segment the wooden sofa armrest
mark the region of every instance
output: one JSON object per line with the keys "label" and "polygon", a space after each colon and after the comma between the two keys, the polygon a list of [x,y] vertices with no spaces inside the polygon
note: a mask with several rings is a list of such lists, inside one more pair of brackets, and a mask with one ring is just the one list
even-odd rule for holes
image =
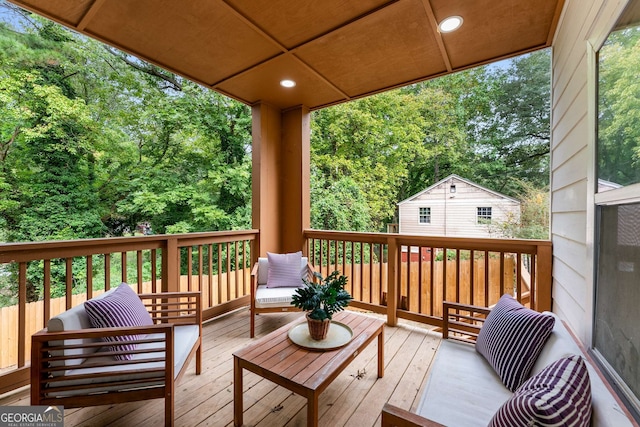
{"label": "wooden sofa armrest", "polygon": [[390,404],[386,403],[382,410],[381,416],[382,422],[381,427],[444,427],[442,424],[438,423]]}
{"label": "wooden sofa armrest", "polygon": [[306,268],[307,272],[307,279],[311,282],[316,282],[316,278],[317,279],[315,275],[316,272],[313,266],[310,262],[307,262]]}
{"label": "wooden sofa armrest", "polygon": [[485,320],[491,309],[484,307],[443,301],[443,339],[451,339],[474,344],[480,330]]}

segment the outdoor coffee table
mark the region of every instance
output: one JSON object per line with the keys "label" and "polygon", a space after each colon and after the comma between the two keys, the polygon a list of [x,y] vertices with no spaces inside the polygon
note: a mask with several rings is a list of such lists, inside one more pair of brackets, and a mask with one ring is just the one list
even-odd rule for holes
{"label": "outdoor coffee table", "polygon": [[343,311],[333,316],[333,320],[349,327],[354,332],[351,341],[339,349],[319,351],[306,349],[293,343],[288,337],[289,328],[305,321],[303,317],[259,339],[233,354],[234,360],[234,426],[243,426],[243,368],[248,370],[296,393],[307,398],[307,426],[318,426],[319,410],[318,406],[319,396],[362,350],[377,337],[378,341],[378,378],[382,378],[384,373],[383,321],[378,319],[347,311]]}

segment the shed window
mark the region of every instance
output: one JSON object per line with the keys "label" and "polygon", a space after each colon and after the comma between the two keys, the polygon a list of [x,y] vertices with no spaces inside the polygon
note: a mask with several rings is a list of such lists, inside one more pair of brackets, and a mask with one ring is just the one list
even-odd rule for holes
{"label": "shed window", "polygon": [[478,207],[477,210],[477,223],[480,224],[490,224],[492,219],[492,208],[490,207]]}
{"label": "shed window", "polygon": [[430,207],[420,207],[419,210],[419,223],[422,224],[430,224],[431,222],[431,211]]}

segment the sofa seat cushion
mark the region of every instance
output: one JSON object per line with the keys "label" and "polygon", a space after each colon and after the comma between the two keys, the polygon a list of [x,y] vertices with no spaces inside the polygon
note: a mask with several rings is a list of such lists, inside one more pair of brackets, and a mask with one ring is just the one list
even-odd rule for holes
{"label": "sofa seat cushion", "polygon": [[267,288],[266,285],[258,285],[256,293],[255,302],[256,308],[290,307],[293,308],[291,304],[292,298],[298,287],[287,287]]}
{"label": "sofa seat cushion", "polygon": [[476,350],[484,356],[509,390],[514,391],[527,379],[554,326],[555,317],[537,312],[523,306],[510,295],[504,294],[487,317],[478,335],[476,343]]}
{"label": "sofa seat cushion", "polygon": [[527,427],[533,425],[543,427],[562,426],[589,427],[591,415],[591,392],[588,372],[582,357],[577,354],[557,360],[537,374],[525,381],[509,400],[497,411],[488,427]]}
{"label": "sofa seat cushion", "polygon": [[[71,377],[75,375],[87,375],[109,372],[114,372],[114,376],[106,377],[95,377],[78,380],[71,379],[53,383],[48,392],[46,397],[64,397],[78,395],[85,395],[89,393],[88,389],[82,390],[77,390],[78,386],[86,384],[98,384],[106,382],[140,380],[156,378],[147,382],[141,382],[131,386],[130,389],[144,388],[159,385],[163,382],[157,380],[158,373],[147,373],[139,371],[146,369],[164,369],[164,362],[144,362],[145,359],[164,357],[164,350],[161,343],[151,343],[139,344],[137,350],[149,350],[158,349],[157,352],[138,354],[133,354],[131,360],[125,364],[120,364],[103,367],[82,368],[82,364],[76,368],[66,371],[66,376]],[[173,327],[174,341],[174,380],[179,373],[186,361],[189,354],[199,337],[199,325],[178,325]],[[111,391],[121,391],[127,389],[121,384],[112,386],[98,387],[91,387],[90,393],[99,393]],[[113,363],[112,355],[88,359],[85,363]],[[64,391],[56,391],[55,387],[75,386],[76,390]],[[164,338],[164,333],[146,335],[147,338]],[[109,348],[104,348],[107,352]]]}
{"label": "sofa seat cushion", "polygon": [[470,345],[450,340],[443,340],[436,354],[417,410],[417,414],[448,426],[466,427],[487,425],[499,407],[513,395],[502,383],[498,376],[484,358]]}

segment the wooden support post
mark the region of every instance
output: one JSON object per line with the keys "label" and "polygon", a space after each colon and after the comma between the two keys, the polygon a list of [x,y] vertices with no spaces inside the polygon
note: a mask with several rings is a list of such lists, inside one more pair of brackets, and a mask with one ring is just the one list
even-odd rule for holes
{"label": "wooden support post", "polygon": [[310,228],[310,113],[307,107],[301,106],[284,111],[263,103],[258,103],[252,107],[252,133],[252,219],[253,229],[260,229],[260,239],[256,256],[266,256],[266,252],[292,252],[301,250],[304,244],[303,230]]}
{"label": "wooden support post", "polygon": [[397,309],[399,290],[398,288],[399,284],[397,277],[398,249],[397,243],[395,238],[391,237],[388,240],[388,274],[387,305],[387,324],[394,327],[397,323]]}
{"label": "wooden support post", "polygon": [[252,228],[260,230],[260,239],[256,248],[255,256],[266,256],[267,252],[278,252],[280,248],[280,232],[279,209],[280,190],[279,179],[281,137],[282,132],[281,110],[263,103],[252,106]]}
{"label": "wooden support post", "polygon": [[537,290],[537,297],[535,301],[535,309],[538,311],[552,311],[552,246],[550,245],[539,245],[537,248],[537,265],[535,266],[537,270],[537,282],[536,286]]}
{"label": "wooden support post", "polygon": [[280,227],[281,233],[280,240],[283,252],[293,252],[301,250],[304,244],[303,230],[310,228],[310,112],[307,107],[302,106],[282,112],[281,167],[278,172],[281,187],[280,211]]}
{"label": "wooden support post", "polygon": [[168,237],[165,243],[165,246],[162,251],[162,292],[180,292],[180,257],[177,238]]}

